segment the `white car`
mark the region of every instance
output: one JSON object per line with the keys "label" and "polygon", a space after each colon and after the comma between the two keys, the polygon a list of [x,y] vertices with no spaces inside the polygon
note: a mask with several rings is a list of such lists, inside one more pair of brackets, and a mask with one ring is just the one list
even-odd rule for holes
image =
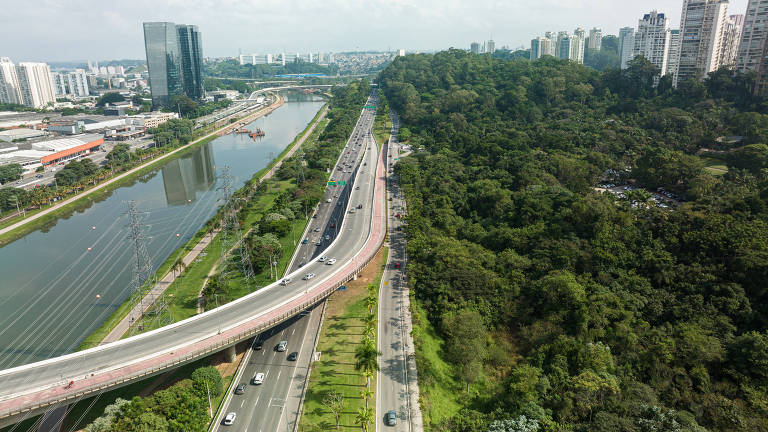
{"label": "white car", "polygon": [[315,274],[313,273],[307,273],[303,278],[303,280],[307,280],[311,279],[315,277]]}
{"label": "white car", "polygon": [[284,286],[288,285],[291,281],[291,278],[285,278],[279,283]]}
{"label": "white car", "polygon": [[318,259],[318,262],[325,262],[328,258],[327,256],[323,256]]}
{"label": "white car", "polygon": [[256,385],[260,385],[263,383],[265,375],[264,373],[258,373],[254,376],[253,380],[253,384]]}
{"label": "white car", "polygon": [[328,265],[332,265],[336,263],[337,260],[334,258],[332,258],[328,260],[326,264]]}
{"label": "white car", "polygon": [[236,417],[236,413],[232,412],[229,412],[225,417],[224,421],[224,425],[233,425]]}
{"label": "white car", "polygon": [[332,198],[331,200],[330,198],[326,200],[327,203],[331,203],[332,202]]}

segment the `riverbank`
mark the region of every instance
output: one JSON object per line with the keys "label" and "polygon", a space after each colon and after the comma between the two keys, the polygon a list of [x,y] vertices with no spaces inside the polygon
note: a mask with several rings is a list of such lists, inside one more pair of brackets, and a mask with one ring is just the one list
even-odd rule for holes
{"label": "riverbank", "polygon": [[[0,230],[0,247],[12,242],[35,230],[42,228],[60,218],[65,217],[84,207],[90,202],[94,202],[130,181],[134,181],[145,173],[154,169],[161,165],[185,154],[189,151],[218,137],[222,131],[229,130],[234,125],[228,124],[180,147],[125,172],[100,183],[72,197],[55,204],[48,208],[30,213],[27,217]],[[235,124],[251,122],[276,110],[284,104],[284,98],[278,95],[277,101],[267,107],[250,114],[243,118],[236,121]]]}
{"label": "riverbank", "polygon": [[[150,301],[144,303],[149,309],[152,301],[168,291],[165,297],[175,322],[197,314],[196,301],[190,298],[193,290],[195,298],[202,287],[199,275],[201,272],[206,275],[216,266],[221,254],[218,236],[212,234],[214,225],[220,214],[216,214],[188,241],[168,257],[154,274],[162,287],[154,287],[148,295]],[[236,194],[248,188],[252,188],[265,180],[271,179],[285,160],[289,158],[311,137],[316,138],[324,128],[325,115],[329,112],[327,103],[284,150],[266,166],[257,172],[253,176]],[[77,350],[86,349],[102,343],[117,340],[124,336],[129,327],[131,314],[130,299],[127,299],[103,322],[101,326],[85,338]],[[185,268],[177,274],[171,267],[184,255]],[[153,325],[144,325],[144,332],[152,329]],[[315,129],[322,122],[324,127]],[[197,251],[194,256],[190,256],[192,251]],[[271,197],[270,204],[275,197]]]}

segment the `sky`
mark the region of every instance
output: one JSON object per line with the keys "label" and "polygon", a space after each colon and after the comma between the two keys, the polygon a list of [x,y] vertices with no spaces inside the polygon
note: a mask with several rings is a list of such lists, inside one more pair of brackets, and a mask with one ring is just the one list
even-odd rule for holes
{"label": "sky", "polygon": [[[451,47],[468,48],[471,42],[494,38],[497,47],[529,47],[531,39],[548,31],[601,28],[604,34],[617,34],[620,27],[635,27],[643,14],[655,9],[669,15],[671,28],[679,28],[682,0],[7,0],[0,0],[0,8],[13,13],[0,13],[0,56],[8,56],[14,61],[76,61],[144,58],[142,21],[166,21],[198,25],[202,33],[204,55],[213,57],[236,56],[240,53],[297,52],[336,52],[358,50],[380,50],[435,51]],[[729,14],[744,13],[748,0],[731,0]]]}

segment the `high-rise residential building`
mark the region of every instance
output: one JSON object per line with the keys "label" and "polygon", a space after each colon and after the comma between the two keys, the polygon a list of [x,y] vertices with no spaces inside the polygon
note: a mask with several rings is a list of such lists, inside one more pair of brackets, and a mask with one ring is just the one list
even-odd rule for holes
{"label": "high-rise residential building", "polygon": [[62,73],[52,73],[52,77],[54,89],[55,96],[65,95],[69,94],[66,74]]}
{"label": "high-rise residential building", "polygon": [[493,53],[496,51],[495,45],[495,41],[491,39],[486,42],[486,51],[484,52],[492,54]]}
{"label": "high-rise residential building", "polygon": [[667,58],[668,58],[666,74],[673,77],[673,84],[674,82],[674,78],[676,75],[678,67],[679,56],[680,42],[680,29],[670,30],[670,37],[668,47],[668,53]]}
{"label": "high-rise residential building", "polygon": [[16,68],[22,102],[25,106],[37,108],[41,108],[50,103],[55,102],[55,93],[50,68],[46,63],[22,62]]}
{"label": "high-rise residential building", "polygon": [[472,42],[474,43],[471,43],[470,52],[474,54],[480,54],[481,50],[481,46],[480,43],[476,42]]}
{"label": "high-rise residential building", "polygon": [[546,55],[552,55],[552,40],[543,36],[538,38],[532,39],[531,43],[530,60],[535,60],[540,58]]}
{"label": "high-rise residential building", "polygon": [[703,80],[709,73],[719,69],[727,14],[728,0],[684,0],[680,27],[681,35],[681,41],[678,68],[675,82],[679,83],[691,79]]}
{"label": "high-rise residential building", "polygon": [[67,84],[70,94],[76,97],[85,97],[89,96],[89,91],[88,78],[85,71],[82,69],[75,69],[75,70],[67,74]]}
{"label": "high-rise residential building", "polygon": [[757,80],[755,92],[759,94],[765,94],[768,87],[768,52],[766,51],[768,47],[768,0],[749,0],[745,17],[741,41],[738,51],[736,63],[736,71],[744,73],[752,71],[757,74]]}
{"label": "high-rise residential building", "polygon": [[169,22],[149,22],[144,24],[145,45],[149,75],[149,83],[154,106],[168,106],[173,96],[184,94],[192,98],[201,98],[203,94],[202,63],[202,48],[201,35],[196,26],[186,25],[179,25]]}
{"label": "high-rise residential building", "polygon": [[[558,37],[556,32],[545,32],[545,37],[550,41],[548,46],[549,50],[547,54],[557,58],[558,54],[557,45]],[[544,55],[544,53],[541,54]]]}
{"label": "high-rise residential building", "polygon": [[720,59],[720,67],[735,67],[736,59],[744,25],[745,16],[740,14],[736,15],[730,15],[726,20],[724,32],[724,40],[721,48]]}
{"label": "high-rise residential building", "polygon": [[589,36],[589,40],[588,49],[593,50],[600,51],[602,46],[602,30],[599,28],[594,28],[590,30]]}
{"label": "high-rise residential building", "polygon": [[176,26],[181,57],[181,68],[182,84],[184,92],[188,97],[195,99],[201,99],[203,95],[202,56],[202,38],[197,25],[185,25],[181,24]]}
{"label": "high-rise residential building", "polygon": [[0,103],[4,103],[21,104],[22,102],[16,68],[13,62],[7,57],[0,57]]}
{"label": "high-rise residential building", "polygon": [[644,15],[638,22],[638,27],[634,37],[634,42],[633,57],[641,55],[653,64],[660,69],[660,76],[666,75],[667,71],[670,35],[669,22],[665,14],[654,11]]}
{"label": "high-rise residential building", "polygon": [[580,27],[574,31],[573,45],[574,43],[574,52],[572,60],[576,61],[578,63],[583,64],[584,60],[586,38],[586,34],[585,30]]}
{"label": "high-rise residential building", "polygon": [[[400,57],[404,57],[406,54],[406,50],[404,49],[399,49],[398,52],[398,56]],[[333,61],[329,59],[329,63],[331,63]]]}
{"label": "high-rise residential building", "polygon": [[633,59],[634,45],[634,28],[628,27],[620,28],[619,35],[619,54],[621,61],[620,65],[621,69],[626,69],[629,61]]}

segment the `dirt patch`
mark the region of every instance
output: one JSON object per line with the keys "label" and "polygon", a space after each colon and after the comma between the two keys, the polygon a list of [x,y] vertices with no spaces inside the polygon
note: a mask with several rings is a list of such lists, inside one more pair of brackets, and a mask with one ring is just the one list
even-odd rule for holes
{"label": "dirt patch", "polygon": [[357,280],[348,281],[346,291],[336,291],[329,299],[326,314],[329,316],[335,316],[340,314],[348,308],[348,306],[368,294],[366,288],[368,284],[373,283],[380,272],[385,262],[386,257],[384,256],[385,248],[381,247],[375,256],[362,270],[358,276]]}

